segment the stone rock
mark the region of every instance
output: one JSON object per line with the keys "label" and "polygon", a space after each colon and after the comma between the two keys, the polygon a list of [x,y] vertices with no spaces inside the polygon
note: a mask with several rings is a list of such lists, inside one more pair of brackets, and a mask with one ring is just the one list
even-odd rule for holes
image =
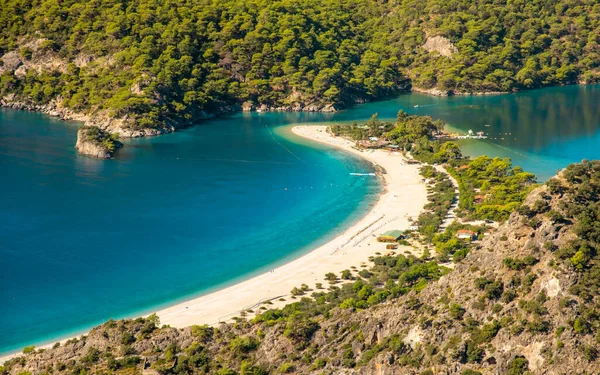
{"label": "stone rock", "polygon": [[329,104],[325,106],[321,109],[321,112],[330,113],[337,112],[337,110],[334,106],[333,104]]}
{"label": "stone rock", "polygon": [[242,111],[247,112],[252,111],[255,109],[254,104],[250,101],[245,101],[242,105]]}
{"label": "stone rock", "polygon": [[443,56],[448,57],[452,56],[453,54],[458,52],[458,49],[452,44],[450,40],[444,37],[440,36],[433,37],[429,37],[426,42],[422,47],[429,52],[436,52]]}

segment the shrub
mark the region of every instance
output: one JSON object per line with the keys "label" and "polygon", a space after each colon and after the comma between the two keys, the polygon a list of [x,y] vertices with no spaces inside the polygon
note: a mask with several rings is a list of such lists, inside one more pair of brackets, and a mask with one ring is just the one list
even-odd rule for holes
{"label": "shrub", "polygon": [[587,345],[582,345],[578,348],[582,353],[584,357],[587,361],[591,362],[596,360],[598,356],[598,350],[595,346]]}
{"label": "shrub", "polygon": [[122,345],[129,345],[135,342],[136,340],[134,336],[129,332],[128,333],[127,331],[122,333],[120,341]]}
{"label": "shrub", "polygon": [[24,353],[22,354],[27,354],[31,353],[35,350],[35,346],[31,345],[33,346],[28,346],[24,347],[22,352]]}
{"label": "shrub", "polygon": [[252,337],[247,336],[245,337],[237,337],[232,339],[229,344],[229,349],[237,355],[248,353],[256,349],[259,345],[259,341]]}
{"label": "shrub", "polygon": [[506,289],[502,294],[501,300],[505,303],[509,303],[514,300],[517,296],[517,292],[512,289]]}
{"label": "shrub", "polygon": [[462,320],[463,317],[466,311],[463,307],[455,303],[452,303],[449,309],[450,315],[453,319],[458,320]]}
{"label": "shrub", "polygon": [[86,355],[81,358],[81,361],[85,363],[90,364],[96,363],[99,359],[100,352],[98,349],[94,348],[90,348],[87,353]]}
{"label": "shrub", "polygon": [[523,375],[528,369],[528,361],[523,357],[515,357],[509,364],[508,371],[507,369],[506,375]]}
{"label": "shrub", "polygon": [[341,278],[345,280],[352,280],[353,278],[350,270],[346,269],[346,270],[341,271]]}
{"label": "shrub", "polygon": [[493,299],[498,299],[501,297],[503,290],[503,284],[502,282],[498,280],[491,283],[485,286],[484,291],[484,296],[488,299],[492,300]]}
{"label": "shrub", "polygon": [[287,362],[285,363],[284,363],[280,366],[279,371],[281,373],[291,373],[295,371],[296,369],[293,363]]}
{"label": "shrub", "polygon": [[477,344],[472,341],[468,341],[466,347],[466,353],[467,361],[470,362],[480,362],[483,357],[484,353],[485,353],[483,349],[479,348]]}
{"label": "shrub", "polygon": [[317,358],[319,359],[316,359],[312,366],[309,368],[312,370],[320,369],[325,367],[327,363],[326,359],[322,358]]}
{"label": "shrub", "polygon": [[31,59],[33,55],[33,51],[29,48],[27,47],[23,47],[19,50],[19,54],[23,59],[28,60],[30,60]]}
{"label": "shrub", "polygon": [[206,342],[211,340],[213,336],[214,332],[214,328],[207,325],[203,325],[201,326],[197,325],[193,325],[191,328],[191,332],[193,336],[197,337],[200,341]]}
{"label": "shrub", "polygon": [[331,284],[333,284],[337,282],[337,277],[334,273],[330,272],[325,275],[326,280]]}

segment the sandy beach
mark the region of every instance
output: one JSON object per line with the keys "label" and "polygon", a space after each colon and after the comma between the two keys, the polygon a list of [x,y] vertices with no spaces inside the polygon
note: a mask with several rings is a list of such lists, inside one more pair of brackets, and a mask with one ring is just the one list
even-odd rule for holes
{"label": "sandy beach", "polygon": [[[399,154],[381,150],[360,152],[352,147],[353,143],[347,140],[333,136],[326,132],[326,126],[305,125],[292,127],[293,134],[340,148],[364,158],[386,170],[383,176],[387,188],[369,213],[338,237],[295,260],[266,273],[227,288],[215,292],[156,312],[162,323],[177,327],[183,327],[195,324],[216,324],[240,315],[241,309],[250,309],[257,310],[261,301],[272,300],[270,307],[277,307],[292,302],[289,294],[292,288],[305,284],[312,288],[318,283],[328,286],[323,276],[330,271],[336,273],[354,266],[358,267],[376,252],[386,253],[385,245],[377,242],[375,236],[387,230],[396,229],[407,229],[410,225],[409,220],[418,216],[427,200],[427,192],[418,172],[419,166],[404,164],[405,159]],[[286,301],[278,301],[282,297]]]}
{"label": "sandy beach", "polygon": [[[353,148],[353,142],[333,136],[326,132],[326,126],[308,125],[294,126],[292,131],[295,135],[336,147],[364,158],[380,167],[384,172],[380,175],[384,180],[385,188],[379,199],[369,213],[336,238],[293,261],[260,275],[223,289],[161,310],[157,312],[161,322],[175,327],[184,327],[196,324],[205,324],[214,325],[230,320],[244,310],[259,311],[260,305],[266,301],[272,301],[271,307],[280,307],[293,301],[289,291],[306,283],[313,290],[316,283],[322,283],[324,287],[328,286],[324,276],[329,272],[339,273],[354,266],[360,269],[360,264],[368,264],[368,258],[378,252],[382,254],[386,253],[385,244],[376,241],[376,236],[388,230],[397,229],[404,230],[410,226],[410,220],[417,217],[427,201],[427,191],[418,172],[420,166],[406,164],[405,159],[400,153],[383,150],[359,151]],[[407,251],[411,248],[401,246],[396,252]],[[0,358],[0,364],[9,357]]]}

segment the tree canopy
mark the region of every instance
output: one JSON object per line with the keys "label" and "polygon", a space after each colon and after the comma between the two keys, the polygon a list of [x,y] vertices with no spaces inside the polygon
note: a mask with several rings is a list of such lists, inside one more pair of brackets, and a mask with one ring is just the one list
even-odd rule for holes
{"label": "tree canopy", "polygon": [[[112,116],[133,118],[136,127],[156,126],[174,119],[195,119],[209,113],[218,113],[246,101],[273,106],[304,106],[311,103],[342,105],[385,97],[415,86],[458,91],[507,91],[583,81],[597,81],[600,62],[600,7],[595,0],[537,0],[531,1],[447,0],[405,1],[398,3],[369,0],[248,0],[243,2],[209,0],[133,1],[113,0],[6,0],[0,10],[0,54],[13,53],[23,62],[41,63],[41,69],[32,68],[15,75],[5,57],[0,65],[0,95],[15,93],[35,103],[46,103],[55,98],[76,111],[91,112],[108,109]],[[440,36],[453,46],[449,55],[427,50],[421,46],[432,36]]]}

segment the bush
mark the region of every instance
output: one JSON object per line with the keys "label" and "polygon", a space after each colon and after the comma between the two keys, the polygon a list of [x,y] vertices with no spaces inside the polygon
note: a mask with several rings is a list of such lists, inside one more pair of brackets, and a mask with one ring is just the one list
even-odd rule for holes
{"label": "bush", "polygon": [[124,332],[123,332],[120,339],[120,343],[123,345],[129,345],[135,342],[136,340],[135,338],[130,332],[126,331]]}
{"label": "bush", "polygon": [[19,54],[22,58],[26,60],[30,60],[31,59],[33,55],[33,51],[29,48],[28,47],[24,47],[19,50]]}
{"label": "bush", "polygon": [[33,346],[28,346],[24,347],[22,352],[24,353],[22,354],[28,354],[34,352],[35,348],[35,346],[31,345]]}
{"label": "bush", "polygon": [[280,366],[279,371],[281,373],[291,373],[295,371],[296,369],[293,363],[285,362],[287,363],[284,363]]}
{"label": "bush", "polygon": [[598,350],[595,346],[587,345],[581,345],[579,348],[584,357],[587,361],[591,362],[595,361],[598,357]]}
{"label": "bush", "polygon": [[466,311],[463,307],[455,303],[452,303],[449,309],[450,315],[453,319],[458,320],[462,320],[463,317]]}
{"label": "bush", "polygon": [[523,357],[516,357],[509,363],[509,367],[506,373],[506,375],[523,375],[528,369],[528,361]]}
{"label": "bush", "polygon": [[201,325],[203,326],[196,325],[191,326],[191,331],[192,335],[199,339],[199,340],[203,342],[207,342],[211,340],[213,336],[214,332],[214,328],[207,325]]}
{"label": "bush", "polygon": [[473,362],[477,363],[480,362],[484,355],[484,350],[478,347],[478,345],[472,341],[468,341],[466,347],[466,353],[467,361],[469,362]]}
{"label": "bush", "polygon": [[229,348],[234,354],[239,355],[243,354],[248,353],[256,349],[259,345],[259,341],[252,337],[247,336],[245,337],[237,337],[232,339],[229,344]]}

